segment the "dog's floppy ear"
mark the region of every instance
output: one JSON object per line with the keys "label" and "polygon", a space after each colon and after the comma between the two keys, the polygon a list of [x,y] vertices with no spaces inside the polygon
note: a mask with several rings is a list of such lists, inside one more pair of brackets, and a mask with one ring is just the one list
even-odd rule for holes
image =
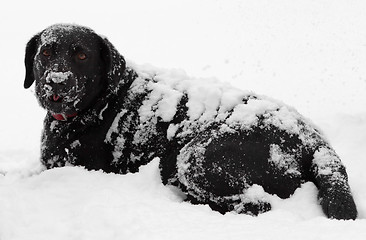
{"label": "dog's floppy ear", "polygon": [[33,83],[35,79],[34,78],[33,70],[34,60],[35,55],[37,50],[38,44],[39,35],[40,34],[36,35],[27,43],[25,57],[25,62],[26,72],[24,84],[24,88],[29,88]]}
{"label": "dog's floppy ear", "polygon": [[117,90],[118,86],[123,80],[123,74],[125,70],[126,66],[125,60],[124,59],[115,48],[109,41],[107,38],[100,37],[101,41],[101,53],[102,59],[104,63],[107,76],[109,83],[110,90],[115,91]]}

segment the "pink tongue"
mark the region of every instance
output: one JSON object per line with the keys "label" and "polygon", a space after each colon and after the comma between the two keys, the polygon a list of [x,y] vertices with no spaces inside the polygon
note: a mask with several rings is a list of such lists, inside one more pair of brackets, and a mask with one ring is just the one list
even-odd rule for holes
{"label": "pink tongue", "polygon": [[53,95],[53,100],[56,101],[61,97],[57,95]]}

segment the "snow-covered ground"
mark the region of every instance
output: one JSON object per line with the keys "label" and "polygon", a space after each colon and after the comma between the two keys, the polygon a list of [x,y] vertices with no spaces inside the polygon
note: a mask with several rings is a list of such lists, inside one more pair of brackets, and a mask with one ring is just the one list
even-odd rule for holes
{"label": "snow-covered ground", "polygon": [[[1,111],[0,130],[0,172],[7,174],[0,177],[0,239],[245,239],[366,239],[366,183],[364,173],[366,168],[366,97],[366,1],[328,0],[285,0],[281,1],[261,0],[252,1],[234,0],[195,0],[175,1],[171,0],[97,1],[74,1],[66,0],[57,2],[32,0],[23,2],[9,1],[1,4],[0,15],[1,36],[0,45],[0,107]],[[229,213],[224,216],[210,210],[208,206],[194,206],[184,202],[179,191],[163,186],[158,175],[158,159],[143,168],[139,174],[118,175],[90,172],[78,167],[67,167],[39,173],[39,144],[44,112],[38,105],[33,92],[22,88],[25,73],[23,64],[25,44],[35,33],[52,24],[60,22],[75,23],[88,26],[107,37],[126,58],[138,63],[146,63],[165,68],[182,68],[190,75],[198,77],[215,77],[238,87],[276,98],[296,107],[302,114],[313,120],[325,133],[347,167],[351,186],[359,212],[359,218],[354,221],[338,221],[325,218],[316,200],[317,191],[313,184],[307,183],[297,190],[292,198],[285,200],[272,196],[273,210],[257,217]]]}

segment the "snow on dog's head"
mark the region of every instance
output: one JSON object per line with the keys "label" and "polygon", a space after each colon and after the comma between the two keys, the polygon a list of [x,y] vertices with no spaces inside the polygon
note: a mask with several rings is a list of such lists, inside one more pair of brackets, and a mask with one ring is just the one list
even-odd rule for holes
{"label": "snow on dog's head", "polygon": [[[103,93],[105,93],[110,85],[111,78],[111,74],[113,47],[107,40],[101,37],[88,28],[76,25],[58,24],[49,27],[33,37],[27,44],[25,61],[26,67],[26,76],[24,84],[24,88],[29,88],[35,80],[36,86],[36,93],[40,104],[48,111],[54,114],[74,115],[81,111],[85,110],[92,106]],[[118,70],[122,68],[123,63],[119,63]]]}

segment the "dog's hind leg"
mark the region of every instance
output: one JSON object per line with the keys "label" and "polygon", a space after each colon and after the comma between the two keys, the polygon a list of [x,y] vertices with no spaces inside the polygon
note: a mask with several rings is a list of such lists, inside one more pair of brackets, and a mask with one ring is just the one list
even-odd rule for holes
{"label": "dog's hind leg", "polygon": [[180,152],[177,159],[178,178],[180,182],[187,190],[190,200],[194,203],[207,203],[215,210],[222,212],[233,211],[256,215],[262,212],[268,211],[271,207],[267,200],[261,196],[260,191],[252,191],[254,186],[262,186],[261,189],[270,194],[276,194],[282,198],[288,198],[301,184],[301,167],[297,163],[298,157],[293,151],[298,147],[296,141],[289,139],[283,144],[285,136],[278,133],[272,137],[269,133],[260,130],[220,135],[208,130],[198,136],[185,146]]}
{"label": "dog's hind leg", "polygon": [[[263,188],[257,185],[255,185],[245,190],[243,194],[237,194],[230,196],[219,196],[211,195],[211,199],[205,199],[201,198],[196,195],[190,195],[192,192],[189,193],[186,200],[187,201],[193,204],[209,204],[210,208],[223,214],[227,212],[234,212],[240,214],[244,213],[245,214],[256,216],[259,214],[269,211],[271,209],[271,205],[264,193]],[[257,192],[259,188],[259,192]]]}

